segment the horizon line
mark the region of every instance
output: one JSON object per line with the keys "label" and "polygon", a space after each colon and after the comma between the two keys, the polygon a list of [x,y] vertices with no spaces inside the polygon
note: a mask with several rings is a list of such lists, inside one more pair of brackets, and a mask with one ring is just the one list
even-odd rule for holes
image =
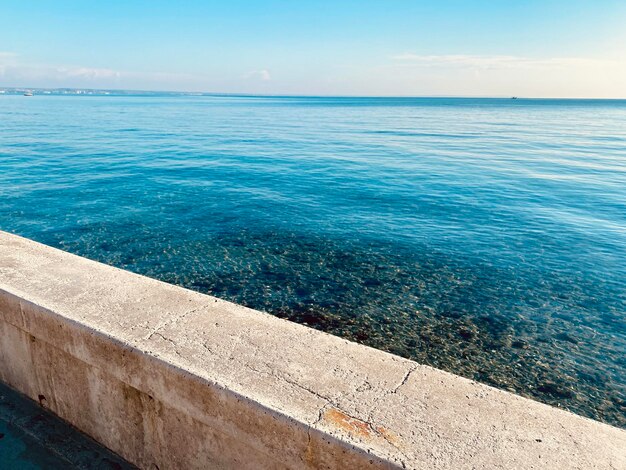
{"label": "horizon line", "polygon": [[626,97],[560,97],[556,96],[552,97],[521,96],[515,95],[445,95],[441,94],[427,95],[358,95],[312,94],[299,94],[232,92],[198,91],[170,90],[129,89],[121,88],[90,88],[65,86],[61,87],[39,87],[17,86],[0,86],[0,90],[9,91],[34,91],[39,90],[44,91],[67,90],[94,92],[121,92],[143,94],[178,94],[202,96],[260,97],[275,98],[361,98],[413,99],[427,98],[456,99],[509,99],[532,100],[591,100],[624,101]]}

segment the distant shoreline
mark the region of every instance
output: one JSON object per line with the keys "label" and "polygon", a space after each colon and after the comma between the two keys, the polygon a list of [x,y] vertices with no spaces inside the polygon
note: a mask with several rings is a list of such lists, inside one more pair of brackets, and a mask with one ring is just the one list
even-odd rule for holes
{"label": "distant shoreline", "polygon": [[336,95],[276,94],[232,93],[208,92],[137,90],[89,88],[73,88],[69,87],[57,88],[17,87],[0,87],[0,95],[22,95],[27,92],[37,95],[64,96],[149,96],[181,96],[263,98],[308,99],[378,99],[382,100],[393,99],[445,99],[476,100],[491,99],[495,100],[544,101],[626,101],[626,97],[622,98],[599,98],[587,97],[583,98],[563,97],[540,97],[508,96],[470,96],[448,95],[400,95],[394,96]]}

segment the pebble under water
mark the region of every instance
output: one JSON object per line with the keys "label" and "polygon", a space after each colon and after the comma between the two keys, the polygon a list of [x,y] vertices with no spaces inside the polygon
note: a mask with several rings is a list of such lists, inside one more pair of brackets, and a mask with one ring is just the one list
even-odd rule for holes
{"label": "pebble under water", "polygon": [[452,99],[281,98],[160,96],[67,97],[63,96],[0,96],[0,228],[100,261],[255,308],[624,428],[626,422],[626,101]]}

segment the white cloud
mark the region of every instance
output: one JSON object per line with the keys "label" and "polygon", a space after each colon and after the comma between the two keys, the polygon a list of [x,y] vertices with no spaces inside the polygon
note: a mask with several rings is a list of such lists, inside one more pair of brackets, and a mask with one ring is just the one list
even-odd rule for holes
{"label": "white cloud", "polygon": [[70,78],[80,78],[90,80],[96,80],[104,78],[106,79],[115,78],[119,78],[122,74],[121,72],[109,69],[103,68],[75,67],[65,68],[64,66],[56,69],[58,75]]}
{"label": "white cloud", "polygon": [[626,98],[626,58],[551,57],[542,58],[508,55],[467,55],[461,54],[439,55],[425,55],[404,53],[390,57],[391,61],[369,74],[371,79],[377,81],[384,94],[484,96],[500,96],[515,95],[533,97],[579,97]]}
{"label": "white cloud", "polygon": [[242,76],[222,75],[214,73],[201,74],[181,73],[164,71],[148,72],[140,72],[99,67],[92,67],[81,65],[54,65],[28,62],[14,53],[0,51],[0,86],[33,87],[112,88],[158,90],[237,92],[263,93],[272,80],[269,70],[265,69],[254,70]]}
{"label": "white cloud", "polygon": [[79,82],[81,86],[104,79],[107,80],[116,79],[122,76],[121,72],[105,68],[98,68],[79,66],[57,66],[38,64],[31,64],[21,61],[15,53],[0,52],[0,78],[9,85],[14,84],[18,86],[31,84],[22,82],[38,82],[42,80],[47,80],[51,82],[50,86],[56,86],[65,81],[74,83]]}
{"label": "white cloud", "polygon": [[580,58],[576,57],[570,58],[561,57],[551,58],[535,58],[518,56],[502,55],[457,55],[453,54],[449,55],[422,55],[407,53],[393,56],[392,59],[400,63],[411,66],[432,67],[438,67],[447,66],[451,67],[493,69],[519,69],[544,67],[558,68],[571,67],[592,66],[619,65],[620,61],[603,59]]}
{"label": "white cloud", "polygon": [[266,69],[261,69],[263,70],[256,70],[248,72],[244,77],[244,78],[249,79],[254,79],[263,81],[267,81],[271,80],[271,76],[270,72]]}
{"label": "white cloud", "polygon": [[210,91],[219,92],[243,93],[417,96],[450,95],[463,96],[577,97],[626,98],[626,59],[614,58],[559,57],[541,58],[510,55],[471,55],[467,54],[425,55],[405,53],[387,57],[371,57],[368,63],[356,64],[345,63],[337,67],[320,68],[292,67],[281,70],[278,80],[266,69],[256,69],[244,74],[230,73],[216,65],[198,74],[163,71],[141,72],[77,65],[31,63],[15,53],[0,51],[0,86],[100,88],[115,88],[157,90]]}
{"label": "white cloud", "polygon": [[143,73],[123,71],[106,68],[79,66],[61,66],[42,64],[33,64],[22,61],[16,54],[5,52],[0,52],[0,86],[60,87],[74,87],[113,88],[126,87],[135,89],[177,89],[183,87],[202,89],[202,84],[207,79],[203,76],[177,73],[149,72]]}

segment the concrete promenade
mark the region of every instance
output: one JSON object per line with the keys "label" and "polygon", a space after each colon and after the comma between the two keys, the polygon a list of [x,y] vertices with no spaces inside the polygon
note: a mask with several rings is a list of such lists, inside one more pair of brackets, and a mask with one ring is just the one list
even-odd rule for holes
{"label": "concrete promenade", "polygon": [[445,469],[497,468],[504,469],[626,469],[626,431],[594,421],[253,310],[78,257],[11,234],[0,232],[0,380],[35,400],[133,464],[145,469],[268,468],[386,468]]}

